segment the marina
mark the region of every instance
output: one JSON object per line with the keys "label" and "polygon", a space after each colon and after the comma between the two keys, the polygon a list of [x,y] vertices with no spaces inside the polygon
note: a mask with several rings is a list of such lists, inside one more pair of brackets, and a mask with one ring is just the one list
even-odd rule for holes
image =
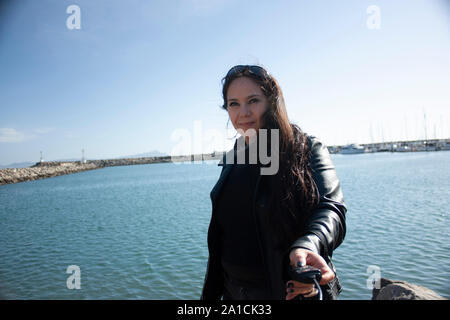
{"label": "marina", "polygon": [[363,153],[386,152],[420,152],[441,151],[450,150],[450,139],[433,139],[429,140],[423,140],[401,141],[382,142],[366,144],[358,144],[354,143],[341,146],[328,146],[329,152],[333,154],[358,154]]}

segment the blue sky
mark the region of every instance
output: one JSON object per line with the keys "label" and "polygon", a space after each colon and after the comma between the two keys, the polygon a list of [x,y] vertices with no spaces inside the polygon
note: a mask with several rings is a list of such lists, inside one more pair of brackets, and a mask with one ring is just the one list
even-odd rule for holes
{"label": "blue sky", "polygon": [[[129,1],[93,0],[73,1],[57,0],[25,1],[2,1],[0,7],[0,164],[39,160],[41,150],[46,160],[81,157],[81,149],[85,149],[87,159],[111,158],[156,150],[170,154],[182,144],[185,150],[208,152],[230,148],[235,133],[225,111],[221,109],[221,79],[234,64],[261,64],[280,81],[290,120],[329,145],[423,138],[426,126],[428,137],[450,138],[450,0],[427,0],[255,1],[219,0]],[[67,29],[66,21],[72,14],[65,11],[71,4],[80,7],[80,29]],[[369,28],[367,22],[375,16],[367,10],[373,4],[379,9],[379,29]],[[210,132],[222,132],[225,141],[207,140]],[[191,135],[191,140],[178,140],[176,132]]]}

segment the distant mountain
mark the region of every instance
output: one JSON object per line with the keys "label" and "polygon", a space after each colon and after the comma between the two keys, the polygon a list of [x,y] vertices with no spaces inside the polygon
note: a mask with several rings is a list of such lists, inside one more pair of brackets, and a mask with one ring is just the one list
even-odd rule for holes
{"label": "distant mountain", "polygon": [[156,150],[155,150],[139,154],[131,155],[116,157],[119,158],[135,158],[152,157],[158,157],[169,156],[168,154],[162,153]]}
{"label": "distant mountain", "polygon": [[[48,161],[63,162],[70,162],[79,161],[81,160],[81,156],[80,158],[63,159],[51,160],[46,160]],[[45,158],[44,161],[46,161]]]}

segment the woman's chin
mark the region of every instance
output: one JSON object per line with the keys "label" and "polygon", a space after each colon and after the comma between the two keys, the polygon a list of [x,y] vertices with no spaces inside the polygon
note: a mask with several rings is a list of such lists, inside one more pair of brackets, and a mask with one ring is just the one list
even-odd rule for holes
{"label": "woman's chin", "polygon": [[251,135],[255,134],[257,131],[257,127],[255,126],[243,126],[239,128],[238,131],[242,131],[240,133],[248,136]]}

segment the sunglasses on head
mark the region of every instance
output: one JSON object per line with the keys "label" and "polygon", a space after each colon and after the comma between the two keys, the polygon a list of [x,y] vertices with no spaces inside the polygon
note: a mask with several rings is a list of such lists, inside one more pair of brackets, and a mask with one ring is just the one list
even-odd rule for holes
{"label": "sunglasses on head", "polygon": [[259,66],[253,65],[239,65],[232,67],[229,71],[226,76],[227,78],[236,74],[243,73],[243,72],[248,70],[249,73],[261,77],[267,77],[269,76],[265,69]]}

